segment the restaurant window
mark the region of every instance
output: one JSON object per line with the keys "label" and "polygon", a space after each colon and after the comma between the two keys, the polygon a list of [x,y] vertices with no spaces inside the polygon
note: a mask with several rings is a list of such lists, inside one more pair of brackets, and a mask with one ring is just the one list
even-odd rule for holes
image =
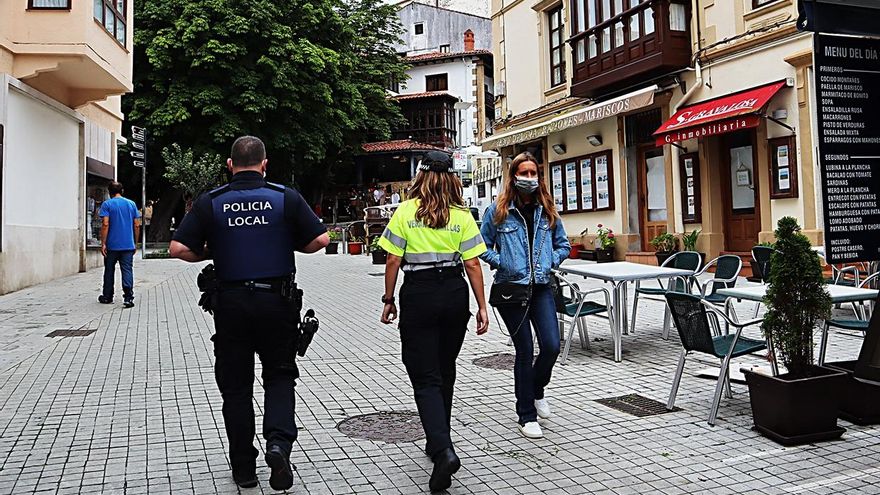
{"label": "restaurant window", "polygon": [[441,74],[429,75],[425,77],[426,83],[426,91],[444,91],[448,90],[448,77],[446,73]]}
{"label": "restaurant window", "polygon": [[548,12],[549,27],[550,55],[550,77],[551,87],[557,86],[565,82],[565,72],[564,45],[563,34],[564,30],[562,14],[562,7],[561,5]]}
{"label": "restaurant window", "polygon": [[551,191],[557,210],[561,213],[571,213],[610,210],[615,209],[614,202],[613,173],[612,154],[610,150],[550,163],[550,176]]}
{"label": "restaurant window", "polygon": [[94,19],[103,26],[106,31],[118,41],[122,45],[126,45],[126,0],[93,0],[93,5]]}
{"label": "restaurant window", "polygon": [[35,10],[70,10],[71,6],[71,0],[29,0],[28,5],[28,9]]}

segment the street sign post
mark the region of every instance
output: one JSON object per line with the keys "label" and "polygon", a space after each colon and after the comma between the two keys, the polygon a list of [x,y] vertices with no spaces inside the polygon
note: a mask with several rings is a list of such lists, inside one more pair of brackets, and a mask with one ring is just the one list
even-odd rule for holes
{"label": "street sign post", "polygon": [[[131,126],[131,144],[132,148],[142,151],[130,151],[134,166],[142,169],[142,212],[146,212],[146,174],[147,152],[146,145],[147,129],[136,126]],[[141,242],[142,260],[145,256],[146,250],[146,226],[142,215],[141,221],[142,223],[141,235],[142,234]]]}

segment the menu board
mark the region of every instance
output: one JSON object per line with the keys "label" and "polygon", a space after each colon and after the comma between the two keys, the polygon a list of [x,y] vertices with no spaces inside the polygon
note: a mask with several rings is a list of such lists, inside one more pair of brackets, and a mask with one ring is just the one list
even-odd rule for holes
{"label": "menu board", "polygon": [[817,34],[814,39],[815,74],[817,91],[818,139],[823,197],[826,259],[830,263],[880,260],[880,159],[880,82],[880,39],[862,38]]}
{"label": "menu board", "polygon": [[592,180],[592,158],[585,158],[580,161],[581,193],[581,208],[585,210],[592,210],[594,206]]}
{"label": "menu board", "polygon": [[555,205],[558,211],[563,211],[564,203],[562,173],[562,165],[553,165],[551,169],[551,175],[553,191],[552,192]]}
{"label": "menu board", "polygon": [[565,164],[566,190],[566,211],[578,210],[578,193],[577,162],[569,162]]}

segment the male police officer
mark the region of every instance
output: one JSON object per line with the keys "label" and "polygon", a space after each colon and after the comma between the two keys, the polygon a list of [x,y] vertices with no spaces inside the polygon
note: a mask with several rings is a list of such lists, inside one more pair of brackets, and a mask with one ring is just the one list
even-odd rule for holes
{"label": "male police officer", "polygon": [[256,458],[259,452],[252,446],[255,433],[253,402],[254,352],[260,356],[265,395],[263,433],[267,444],[265,459],[271,469],[270,486],[277,490],[287,490],[293,485],[293,473],[289,461],[291,447],[297,436],[294,414],[294,387],[298,372],[295,360],[301,302],[291,276],[295,271],[294,251],[313,253],[326,246],[329,241],[325,228],[297,191],[264,181],[267,162],[264,143],[256,137],[244,136],[235,141],[227,164],[233,175],[230,183],[199,197],[176,231],[170,246],[170,255],[191,262],[207,259],[205,245],[213,258],[219,287],[213,307],[216,333],[213,337],[216,358],[215,375],[223,400],[223,414],[230,446],[230,460],[235,482],[242,487],[256,487]]}

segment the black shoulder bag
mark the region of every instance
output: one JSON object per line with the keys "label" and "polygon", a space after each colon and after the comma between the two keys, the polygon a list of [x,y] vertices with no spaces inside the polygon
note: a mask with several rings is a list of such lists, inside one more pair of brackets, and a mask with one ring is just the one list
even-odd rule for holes
{"label": "black shoulder bag", "polygon": [[[514,283],[510,282],[494,283],[490,289],[489,304],[493,306],[513,306],[518,305],[526,308],[530,303],[534,281],[534,275],[536,262],[534,262],[530,269],[530,279],[527,285]],[[546,236],[543,236],[537,252],[540,256]]]}

